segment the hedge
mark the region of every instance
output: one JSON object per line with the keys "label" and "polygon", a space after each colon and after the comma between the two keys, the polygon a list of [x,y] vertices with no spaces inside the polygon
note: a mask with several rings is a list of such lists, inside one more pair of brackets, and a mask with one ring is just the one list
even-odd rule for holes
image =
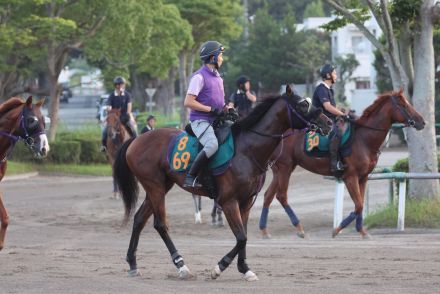
{"label": "hedge", "polygon": [[55,141],[50,144],[50,151],[48,155],[48,161],[55,163],[72,163],[76,164],[80,163],[81,148],[81,144],[76,141]]}
{"label": "hedge", "polygon": [[[409,171],[409,167],[408,158],[404,158],[397,161],[393,166],[393,171],[398,172],[407,172]],[[440,152],[439,154],[438,152],[437,157],[438,170],[440,170]]]}

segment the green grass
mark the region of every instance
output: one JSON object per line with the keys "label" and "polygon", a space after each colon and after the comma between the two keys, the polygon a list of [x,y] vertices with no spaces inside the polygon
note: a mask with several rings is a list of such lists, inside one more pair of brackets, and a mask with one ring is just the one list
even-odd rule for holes
{"label": "green grass", "polygon": [[[420,201],[411,199],[406,199],[405,220],[405,227],[424,228],[440,228],[440,198],[435,199],[425,199]],[[370,228],[393,227],[397,227],[397,214],[398,212],[396,204],[391,206],[387,206],[369,215],[365,220],[365,224]]]}
{"label": "green grass", "polygon": [[7,166],[7,170],[6,175],[13,175],[26,173],[35,172],[37,171],[37,169],[34,164],[25,163],[21,162],[16,162],[8,161]]}
{"label": "green grass", "polygon": [[7,175],[19,174],[23,173],[36,172],[36,171],[41,172],[56,174],[88,175],[97,176],[111,176],[112,174],[111,166],[108,164],[94,164],[88,165],[66,164],[40,164],[28,163],[16,162],[8,161]]}

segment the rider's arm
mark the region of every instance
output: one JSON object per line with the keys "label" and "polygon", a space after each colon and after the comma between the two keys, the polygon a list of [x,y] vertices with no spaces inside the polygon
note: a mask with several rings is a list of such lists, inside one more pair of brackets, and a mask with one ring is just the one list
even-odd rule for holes
{"label": "rider's arm", "polygon": [[127,103],[127,113],[132,113],[132,102],[128,102],[130,103]]}
{"label": "rider's arm", "polygon": [[337,116],[341,116],[345,114],[344,113],[332,105],[331,104],[330,102],[325,102],[324,101],[323,106],[325,109],[327,111]]}
{"label": "rider's arm", "polygon": [[184,102],[184,106],[190,108],[190,109],[205,112],[209,112],[211,111],[211,107],[202,104],[196,100],[197,96],[191,94],[187,94],[185,99]]}
{"label": "rider's arm", "polygon": [[246,93],[246,95],[247,99],[251,101],[252,102],[256,102],[256,96],[254,95],[248,90]]}

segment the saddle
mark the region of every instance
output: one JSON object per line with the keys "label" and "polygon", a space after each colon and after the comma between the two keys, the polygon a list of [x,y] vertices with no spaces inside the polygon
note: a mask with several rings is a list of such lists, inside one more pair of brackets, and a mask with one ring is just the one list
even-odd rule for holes
{"label": "saddle", "polygon": [[[227,114],[213,122],[213,126],[219,145],[218,151],[211,157],[207,166],[200,171],[198,180],[203,186],[203,188],[211,198],[217,197],[217,189],[214,177],[223,173],[227,170],[233,157],[235,152],[233,136],[231,131],[231,127],[234,122],[232,119],[235,117],[235,109],[233,114]],[[196,156],[203,147],[199,142],[192,129],[189,123],[185,128],[185,132],[177,134],[169,144],[167,157],[170,165],[174,172],[186,173],[190,168]]]}
{"label": "saddle", "polygon": [[[316,132],[308,132],[304,137],[304,152],[308,155],[314,157],[327,157],[329,153],[329,142],[330,144],[329,136],[324,136]],[[352,150],[353,136],[354,132],[354,128],[350,122],[346,129],[341,138],[339,148],[339,152],[341,157],[346,157],[351,155]]]}

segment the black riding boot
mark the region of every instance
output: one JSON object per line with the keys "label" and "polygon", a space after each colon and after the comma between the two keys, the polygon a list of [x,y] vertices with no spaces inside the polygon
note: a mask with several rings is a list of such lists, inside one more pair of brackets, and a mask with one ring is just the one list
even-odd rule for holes
{"label": "black riding boot", "polygon": [[340,137],[335,136],[331,139],[329,147],[330,163],[330,172],[333,174],[339,173],[345,170],[345,165],[339,160],[338,159],[338,153],[340,141]]}
{"label": "black riding boot", "polygon": [[208,160],[208,158],[205,152],[206,151],[201,151],[197,156],[192,164],[191,168],[190,169],[186,176],[185,180],[183,184],[183,187],[188,187],[201,188],[202,186],[200,183],[196,182],[196,179],[197,175],[201,169],[203,167],[207,164]]}

